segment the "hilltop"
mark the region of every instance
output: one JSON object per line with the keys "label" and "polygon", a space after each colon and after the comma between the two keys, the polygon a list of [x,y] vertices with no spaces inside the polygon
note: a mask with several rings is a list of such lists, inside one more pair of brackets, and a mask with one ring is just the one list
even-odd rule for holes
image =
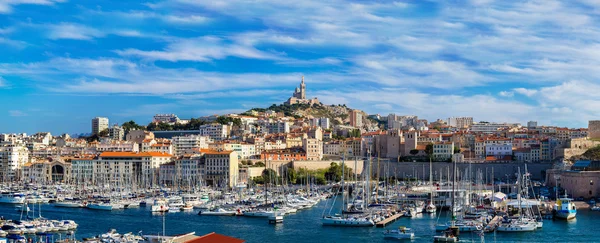
{"label": "hilltop", "polygon": [[[324,117],[329,118],[333,125],[345,125],[350,123],[350,115],[353,110],[344,104],[334,105],[312,104],[282,104],[280,105],[274,104],[267,108],[253,108],[241,114],[252,116],[259,112],[264,112],[268,110],[281,113],[286,116],[291,116],[297,118],[322,118]],[[366,113],[360,110],[362,114],[364,128],[365,127],[377,126],[377,121],[370,119]]]}

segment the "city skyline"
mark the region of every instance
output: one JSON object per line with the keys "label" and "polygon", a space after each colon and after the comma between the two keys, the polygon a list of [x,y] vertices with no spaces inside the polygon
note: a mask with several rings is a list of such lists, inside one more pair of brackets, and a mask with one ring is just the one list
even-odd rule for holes
{"label": "city skyline", "polygon": [[525,123],[534,119],[541,125],[587,127],[588,120],[597,120],[600,98],[593,96],[600,88],[594,74],[597,59],[596,38],[600,31],[593,23],[598,20],[597,7],[590,1],[535,1],[520,3],[497,1],[367,3],[348,1],[282,3],[268,0],[253,4],[245,1],[213,1],[204,3],[191,1],[155,2],[77,2],[57,0],[17,1],[0,3],[0,94],[5,105],[0,111],[7,119],[0,120],[0,132],[18,132],[87,133],[90,129],[90,120],[96,116],[108,117],[111,125],[133,120],[145,126],[157,113],[174,113],[183,118],[242,112],[252,108],[281,104],[289,97],[305,75],[308,99],[316,97],[325,104],[341,104],[373,114],[415,115],[432,121],[438,118],[472,116],[477,121]]}

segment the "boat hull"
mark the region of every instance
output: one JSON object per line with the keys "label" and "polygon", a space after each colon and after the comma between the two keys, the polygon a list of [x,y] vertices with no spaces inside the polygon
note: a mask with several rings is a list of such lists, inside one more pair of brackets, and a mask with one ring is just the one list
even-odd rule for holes
{"label": "boat hull", "polygon": [[325,226],[329,226],[348,227],[370,227],[374,226],[374,222],[370,220],[352,220],[337,218],[323,218],[321,223]]}

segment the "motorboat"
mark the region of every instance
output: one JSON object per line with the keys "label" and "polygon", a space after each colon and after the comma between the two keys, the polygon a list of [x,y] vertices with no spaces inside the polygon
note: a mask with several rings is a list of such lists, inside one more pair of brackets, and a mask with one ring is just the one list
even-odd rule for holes
{"label": "motorboat", "polygon": [[590,208],[592,211],[600,211],[600,206],[595,205]]}
{"label": "motorboat", "polygon": [[434,236],[434,242],[457,242],[459,241],[458,234],[458,228],[454,227],[449,227],[451,228],[447,228],[442,235],[440,235]]}
{"label": "motorboat", "polygon": [[95,210],[100,210],[109,211],[113,210],[113,205],[108,203],[98,202],[94,202],[96,203],[89,203],[87,204],[87,208]]}
{"label": "motorboat", "polygon": [[186,205],[180,208],[180,211],[191,211],[195,208],[190,204],[186,204]]}
{"label": "motorboat", "polygon": [[25,197],[24,195],[20,193],[2,192],[0,195],[0,203],[13,204],[23,204],[25,201]]}
{"label": "motorboat", "polygon": [[374,221],[372,219],[368,218],[344,218],[337,216],[328,216],[323,218],[322,219],[322,224],[325,226],[330,226],[351,227],[371,227],[375,225]]}
{"label": "motorboat", "polygon": [[424,212],[429,213],[436,213],[437,208],[436,207],[431,201],[424,209]]}
{"label": "motorboat", "polygon": [[384,237],[384,238],[399,239],[414,239],[414,232],[409,228],[407,228],[403,226],[402,226],[398,228],[400,229],[394,230],[388,230],[383,233]]}
{"label": "motorboat", "polygon": [[507,223],[503,223],[498,226],[497,229],[498,232],[528,232],[536,230],[538,228],[536,223],[522,220],[513,220]]}
{"label": "motorboat", "polygon": [[232,216],[236,215],[237,212],[235,211],[231,211],[220,208],[216,208],[216,209],[205,211],[201,211],[197,214],[199,215],[208,216]]}
{"label": "motorboat", "polygon": [[574,202],[573,203],[573,199],[569,198],[568,199],[566,195],[563,198],[559,198],[554,206],[554,210],[553,211],[555,215],[556,218],[569,220],[575,218],[577,213],[577,209]]}
{"label": "motorboat", "polygon": [[151,212],[166,212],[170,209],[169,208],[166,204],[166,202],[162,200],[156,199],[153,204],[151,208]]}
{"label": "motorboat", "polygon": [[62,201],[60,202],[55,202],[53,205],[56,207],[75,208],[85,207],[83,203],[78,202],[74,201]]}

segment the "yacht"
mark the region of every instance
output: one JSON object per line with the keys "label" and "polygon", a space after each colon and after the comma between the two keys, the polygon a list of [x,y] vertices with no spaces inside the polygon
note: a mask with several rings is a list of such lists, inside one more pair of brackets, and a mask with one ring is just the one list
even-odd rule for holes
{"label": "yacht", "polygon": [[113,210],[113,205],[106,203],[100,202],[96,202],[94,203],[89,203],[87,204],[87,208],[95,210],[100,210],[109,211]]}
{"label": "yacht", "polygon": [[201,211],[197,214],[199,215],[208,216],[232,216],[236,215],[236,211],[230,211],[220,208],[216,208],[216,209],[205,211]]}
{"label": "yacht", "polygon": [[58,202],[54,203],[54,206],[57,207],[74,208],[86,207],[82,203],[74,201],[61,201],[63,202]]}
{"label": "yacht", "polygon": [[166,212],[170,209],[169,208],[166,204],[166,202],[162,200],[156,199],[153,204],[151,208],[151,211],[154,212]]}
{"label": "yacht", "polygon": [[15,204],[23,204],[25,201],[25,197],[24,195],[20,193],[2,192],[0,195],[0,203]]}
{"label": "yacht", "polygon": [[337,216],[328,216],[321,219],[324,226],[332,226],[353,227],[371,227],[375,225],[375,224],[372,219],[366,218],[344,218]]}
{"label": "yacht", "polygon": [[414,233],[410,228],[406,228],[402,226],[397,230],[388,230],[383,233],[384,237],[384,238],[395,239],[414,239]]}
{"label": "yacht", "polygon": [[498,225],[497,231],[502,232],[527,232],[536,230],[539,226],[537,224],[532,222],[521,220],[513,220],[507,223],[502,223],[499,227]]}

